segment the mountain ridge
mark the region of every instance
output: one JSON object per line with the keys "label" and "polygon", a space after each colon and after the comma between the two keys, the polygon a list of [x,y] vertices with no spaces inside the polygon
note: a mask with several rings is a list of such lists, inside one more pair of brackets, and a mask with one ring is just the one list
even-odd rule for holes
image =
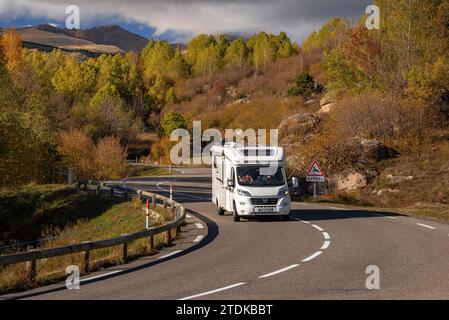
{"label": "mountain ridge", "polygon": [[98,26],[87,29],[73,30],[65,29],[46,24],[19,28],[17,30],[21,36],[23,41],[33,43],[67,49],[67,47],[76,46],[76,49],[89,50],[96,52],[104,50],[104,53],[111,54],[122,52],[131,52],[129,51],[139,52],[146,46],[149,40],[142,36],[133,33],[117,25],[112,25]]}

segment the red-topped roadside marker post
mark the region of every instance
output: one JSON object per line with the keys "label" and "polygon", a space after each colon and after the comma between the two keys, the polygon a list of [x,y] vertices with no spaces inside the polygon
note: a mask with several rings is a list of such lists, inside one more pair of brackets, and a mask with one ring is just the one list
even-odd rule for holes
{"label": "red-topped roadside marker post", "polygon": [[313,182],[314,184],[314,198],[318,197],[317,196],[317,183],[324,183],[325,179],[325,175],[318,162],[314,161],[311,166],[307,174],[306,179],[307,182]]}
{"label": "red-topped roadside marker post", "polygon": [[150,210],[150,203],[149,199],[147,199],[146,204],[146,230],[149,230],[149,226]]}

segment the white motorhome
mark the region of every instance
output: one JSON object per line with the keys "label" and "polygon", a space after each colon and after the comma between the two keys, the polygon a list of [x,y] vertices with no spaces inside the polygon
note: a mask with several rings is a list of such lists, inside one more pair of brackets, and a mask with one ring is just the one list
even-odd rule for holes
{"label": "white motorhome", "polygon": [[218,215],[224,215],[225,211],[233,213],[234,221],[238,222],[242,218],[247,218],[261,216],[282,216],[285,220],[289,220],[290,216],[291,202],[285,170],[284,152],[282,148],[267,146],[249,146],[232,143],[212,147],[212,201],[217,207]]}

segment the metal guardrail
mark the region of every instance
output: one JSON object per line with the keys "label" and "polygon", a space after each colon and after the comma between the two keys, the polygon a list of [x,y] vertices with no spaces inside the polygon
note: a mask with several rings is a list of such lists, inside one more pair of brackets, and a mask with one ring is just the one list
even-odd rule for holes
{"label": "metal guardrail", "polygon": [[[150,255],[154,252],[154,236],[159,234],[166,233],[166,244],[169,244],[173,238],[172,230],[177,229],[179,234],[182,225],[184,224],[186,216],[185,208],[180,204],[174,201],[170,202],[168,198],[148,192],[137,190],[138,195],[140,199],[151,199],[154,206],[159,200],[164,208],[170,208],[174,221],[159,227],[152,228],[132,234],[105,240],[94,241],[60,247],[32,251],[0,256],[0,266],[6,266],[14,264],[27,262],[27,276],[30,281],[35,282],[37,270],[36,265],[37,260],[50,258],[78,253],[83,253],[83,271],[86,275],[89,271],[90,251],[110,247],[123,245],[122,258],[122,262],[126,264],[128,261],[128,244],[141,239],[148,239],[147,246],[147,254]],[[111,188],[112,195],[115,190],[121,190],[125,193],[137,191],[132,188],[109,185],[107,187]]]}

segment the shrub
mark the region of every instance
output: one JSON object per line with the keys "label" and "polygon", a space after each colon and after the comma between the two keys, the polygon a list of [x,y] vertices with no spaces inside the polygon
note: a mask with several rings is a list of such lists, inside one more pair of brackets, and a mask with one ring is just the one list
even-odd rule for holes
{"label": "shrub", "polygon": [[320,85],[315,82],[313,77],[310,74],[306,73],[301,73],[295,80],[295,86],[291,87],[288,91],[289,96],[302,96],[306,98],[310,97],[314,94],[318,94],[322,92],[324,88]]}

